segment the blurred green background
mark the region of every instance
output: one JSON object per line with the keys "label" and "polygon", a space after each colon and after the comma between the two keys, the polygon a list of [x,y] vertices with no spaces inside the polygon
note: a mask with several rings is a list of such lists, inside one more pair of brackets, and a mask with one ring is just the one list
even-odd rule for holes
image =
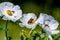
{"label": "blurred green background", "polygon": [[[23,13],[35,13],[37,16],[38,18],[40,13],[45,13],[54,17],[59,23],[60,25],[60,1],[58,0],[0,0],[0,4],[2,2],[11,2],[16,5],[19,5],[22,10]],[[18,20],[16,23],[9,21],[8,22],[7,28],[8,27],[7,35],[9,39],[9,40],[50,40],[46,37],[44,36],[46,36],[44,32],[41,32],[44,30],[40,27],[39,26],[38,24],[35,29],[33,31],[32,36],[28,37],[21,37],[22,33],[22,30],[24,30],[28,32],[24,34],[27,34],[28,34],[30,30],[31,29],[24,28],[26,27],[22,28],[18,25],[16,25],[20,22]],[[4,30],[0,30],[0,40],[6,40],[5,36],[6,38],[5,34],[6,35]],[[6,26],[6,21],[2,20],[0,16],[0,27],[2,27],[4,29]],[[59,34],[53,35],[52,34],[53,40],[60,40],[60,32]],[[60,26],[59,24],[58,30],[60,30]],[[33,35],[34,37],[32,37]],[[27,36],[28,36],[29,35],[27,35]],[[36,36],[34,36],[34,35],[35,35]],[[39,38],[39,36],[40,36],[40,37]],[[29,39],[29,38],[30,38],[31,39]],[[34,39],[35,38],[37,39]]]}

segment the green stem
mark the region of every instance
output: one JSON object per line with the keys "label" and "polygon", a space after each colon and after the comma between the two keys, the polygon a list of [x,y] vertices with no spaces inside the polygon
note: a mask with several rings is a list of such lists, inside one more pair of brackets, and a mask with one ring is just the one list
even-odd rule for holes
{"label": "green stem", "polygon": [[6,22],[6,29],[5,27],[6,31],[5,32],[6,36],[6,40],[8,40],[7,31],[8,19]]}
{"label": "green stem", "polygon": [[31,35],[33,30],[30,30],[30,35]]}

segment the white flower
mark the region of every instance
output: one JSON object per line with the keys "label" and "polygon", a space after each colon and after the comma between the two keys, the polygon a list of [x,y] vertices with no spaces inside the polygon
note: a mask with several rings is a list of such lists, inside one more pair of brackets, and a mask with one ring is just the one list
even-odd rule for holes
{"label": "white flower", "polygon": [[4,16],[3,15],[1,11],[3,7],[4,8],[6,6],[11,7],[9,6],[13,6],[13,4],[9,2],[4,2],[0,3],[0,16]]}
{"label": "white flower", "polygon": [[19,6],[17,5],[13,5],[12,3],[8,2],[4,2],[0,4],[0,8],[2,8],[0,10],[3,16],[3,18],[1,19],[8,20],[12,20],[14,22],[22,17],[22,12]]}
{"label": "white flower", "polygon": [[39,19],[38,17],[38,22],[39,24],[43,29],[46,33],[46,34],[50,39],[51,40],[52,40],[51,34],[55,34],[59,33],[59,30],[57,30],[58,25],[59,25],[57,21],[51,16],[46,14],[41,13]]}
{"label": "white flower", "polygon": [[37,19],[36,15],[32,13],[27,13],[29,14],[23,14],[23,17],[19,20],[23,23],[20,23],[18,24],[22,27],[24,27],[24,26],[28,28],[33,29],[35,28],[37,24],[36,19]]}

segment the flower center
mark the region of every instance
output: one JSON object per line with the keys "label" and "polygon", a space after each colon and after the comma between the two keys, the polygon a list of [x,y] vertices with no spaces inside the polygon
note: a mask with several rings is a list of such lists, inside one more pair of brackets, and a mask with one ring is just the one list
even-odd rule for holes
{"label": "flower center", "polygon": [[15,11],[7,10],[6,13],[11,16],[14,12]]}
{"label": "flower center", "polygon": [[49,27],[49,25],[47,24],[45,24],[45,28],[46,26]]}
{"label": "flower center", "polygon": [[35,20],[31,18],[28,22],[28,24],[31,24],[35,23]]}

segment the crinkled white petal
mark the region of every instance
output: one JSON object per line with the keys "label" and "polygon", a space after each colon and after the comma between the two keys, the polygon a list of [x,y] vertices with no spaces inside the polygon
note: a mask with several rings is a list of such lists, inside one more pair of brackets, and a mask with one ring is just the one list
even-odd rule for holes
{"label": "crinkled white petal", "polygon": [[54,20],[54,18],[53,17],[49,15],[49,20]]}
{"label": "crinkled white petal", "polygon": [[[12,20],[12,21],[20,19],[22,16],[22,11],[21,10],[17,10],[19,11],[15,11],[17,12],[15,13],[11,16],[10,17],[11,21]],[[12,18],[12,19],[11,19],[11,18]]]}
{"label": "crinkled white petal", "polygon": [[49,15],[45,15],[45,20],[50,21],[55,19],[53,17]]}
{"label": "crinkled white petal", "polygon": [[13,6],[13,3],[9,2],[2,2],[0,5],[1,8],[4,8],[6,6],[10,7]]}
{"label": "crinkled white petal", "polygon": [[40,13],[40,15],[38,19],[37,20],[38,23],[43,24],[44,23],[45,15],[42,13]]}
{"label": "crinkled white petal", "polygon": [[17,5],[12,8],[15,10],[20,10],[20,6],[18,5]]}
{"label": "crinkled white petal", "polygon": [[53,30],[52,29],[51,34],[58,34],[59,32],[59,30]]}
{"label": "crinkled white petal", "polygon": [[59,25],[57,21],[55,20],[51,20],[51,22],[49,24],[50,27],[48,27],[52,30],[57,29],[58,25]]}
{"label": "crinkled white petal", "polygon": [[23,22],[26,17],[27,14],[23,14],[21,18],[20,19],[21,22]]}
{"label": "crinkled white petal", "polygon": [[5,16],[4,15],[2,19],[4,20],[8,20],[9,19]]}

